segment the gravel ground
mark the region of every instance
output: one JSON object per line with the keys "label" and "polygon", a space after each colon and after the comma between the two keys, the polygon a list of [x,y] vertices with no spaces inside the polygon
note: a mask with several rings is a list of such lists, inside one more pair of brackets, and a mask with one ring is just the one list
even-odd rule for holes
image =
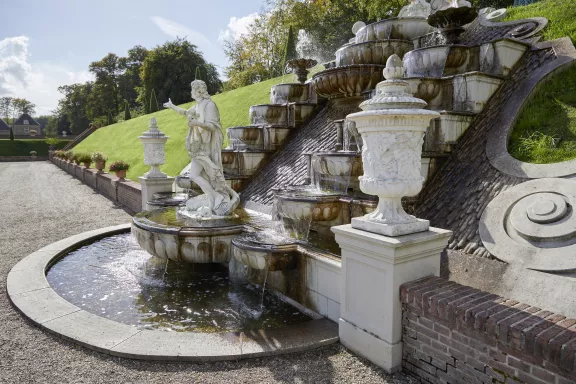
{"label": "gravel ground", "polygon": [[55,166],[47,162],[18,162],[14,163],[0,163],[0,275],[0,383],[235,383],[417,383],[415,379],[404,374],[388,375],[367,361],[353,355],[339,344],[307,352],[276,357],[204,364],[148,362],[113,357],[89,350],[41,331],[26,320],[11,306],[7,297],[5,283],[8,272],[19,260],[43,246],[78,233],[103,227],[129,222],[130,216],[119,207]]}

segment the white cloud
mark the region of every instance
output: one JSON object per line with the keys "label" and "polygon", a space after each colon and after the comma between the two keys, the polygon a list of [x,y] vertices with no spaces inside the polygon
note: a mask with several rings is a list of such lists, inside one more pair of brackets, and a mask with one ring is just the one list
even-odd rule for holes
{"label": "white cloud", "polygon": [[220,31],[218,41],[222,43],[222,42],[231,38],[237,38],[247,33],[250,25],[257,17],[259,13],[253,13],[246,16],[240,18],[236,17],[231,17],[227,29],[224,31]]}
{"label": "white cloud", "polygon": [[88,71],[75,72],[65,67],[43,62],[31,63],[29,59],[29,38],[24,36],[6,38],[0,41],[0,96],[23,97],[36,104],[36,115],[48,114],[56,108],[61,95],[56,88],[62,85],[85,82],[94,79]]}
{"label": "white cloud", "polygon": [[201,48],[207,48],[213,45],[208,38],[203,34],[190,28],[173,21],[158,16],[154,16],[150,18],[164,33],[173,38],[179,37],[181,38],[185,38],[193,44],[194,44]]}

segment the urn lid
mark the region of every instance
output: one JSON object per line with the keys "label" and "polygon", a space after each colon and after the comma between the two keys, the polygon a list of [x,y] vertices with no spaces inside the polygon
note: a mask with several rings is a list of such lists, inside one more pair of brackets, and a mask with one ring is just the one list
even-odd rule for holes
{"label": "urn lid", "polygon": [[360,104],[360,108],[365,111],[369,110],[390,109],[423,109],[428,104],[423,100],[415,97],[407,91],[409,83],[401,79],[404,73],[402,60],[398,55],[394,54],[388,58],[383,74],[386,80],[379,83],[376,87],[376,95],[371,99]]}
{"label": "urn lid", "polygon": [[159,131],[157,124],[156,118],[152,117],[150,120],[149,127],[148,131],[143,132],[141,137],[140,135],[139,139],[154,138],[163,138],[167,139],[170,138],[163,133],[163,132]]}

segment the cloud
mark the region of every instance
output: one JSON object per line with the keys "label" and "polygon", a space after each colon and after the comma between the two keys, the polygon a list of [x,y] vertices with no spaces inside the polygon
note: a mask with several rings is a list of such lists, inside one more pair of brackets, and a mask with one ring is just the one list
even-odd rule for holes
{"label": "cloud", "polygon": [[207,37],[203,34],[178,23],[158,16],[154,16],[150,18],[164,33],[173,38],[179,37],[181,38],[185,38],[193,44],[194,44],[201,48],[207,48],[213,45]]}
{"label": "cloud", "polygon": [[49,114],[56,108],[61,95],[56,88],[62,85],[85,82],[93,79],[92,75],[86,71],[75,72],[65,67],[45,62],[33,63],[29,62],[29,38],[24,36],[6,38],[0,41],[0,96],[8,96],[25,98],[36,104],[36,115]]}
{"label": "cloud", "polygon": [[253,13],[246,16],[240,18],[236,17],[231,17],[227,29],[224,31],[220,31],[218,41],[222,43],[222,42],[231,38],[237,38],[247,33],[248,32],[248,28],[253,21],[258,17],[258,13]]}

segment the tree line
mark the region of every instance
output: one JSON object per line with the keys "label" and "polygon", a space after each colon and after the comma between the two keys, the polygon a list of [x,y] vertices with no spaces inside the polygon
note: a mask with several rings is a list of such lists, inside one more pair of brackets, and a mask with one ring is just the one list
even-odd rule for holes
{"label": "tree line", "polygon": [[64,85],[58,88],[63,97],[59,101],[58,106],[48,124],[50,131],[53,127],[58,132],[65,130],[77,134],[92,126],[99,127],[155,111],[162,107],[160,103],[171,98],[175,105],[190,101],[190,82],[199,77],[207,83],[208,91],[213,94],[221,90],[222,84],[215,66],[207,62],[196,46],[184,39],[179,38],[149,50],[138,45],[129,50],[127,55],[123,57],[110,53],[100,60],[93,62],[89,65],[89,70],[94,76],[94,80],[81,84]]}

